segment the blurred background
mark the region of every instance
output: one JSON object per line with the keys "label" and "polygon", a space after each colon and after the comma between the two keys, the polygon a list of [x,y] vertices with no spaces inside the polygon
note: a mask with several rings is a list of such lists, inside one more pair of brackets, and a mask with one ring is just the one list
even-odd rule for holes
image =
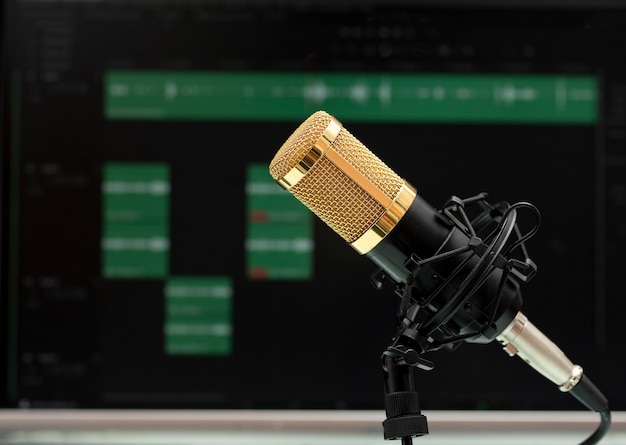
{"label": "blurred background", "polygon": [[[376,268],[269,177],[268,163],[293,130],[315,110],[328,111],[437,209],[452,195],[465,198],[487,191],[491,203],[529,201],[541,210],[540,232],[527,244],[538,275],[522,288],[524,313],[602,388],[613,410],[626,410],[626,385],[618,363],[622,354],[626,228],[626,7],[623,2],[600,1],[486,2],[474,1],[288,0],[4,0],[2,8],[2,101],[1,406],[10,409],[89,409],[382,410],[384,393],[380,357],[394,335],[398,297],[390,290],[375,291],[368,280]],[[418,372],[417,387],[423,410],[579,410],[580,404],[495,343],[433,352],[434,371]]]}

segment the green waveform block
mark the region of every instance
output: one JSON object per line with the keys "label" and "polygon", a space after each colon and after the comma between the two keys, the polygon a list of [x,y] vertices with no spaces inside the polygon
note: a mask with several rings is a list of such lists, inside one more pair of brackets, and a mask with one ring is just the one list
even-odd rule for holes
{"label": "green waveform block", "polygon": [[170,195],[169,166],[163,164],[109,163],[104,166],[102,190],[103,198],[103,232],[101,241],[103,276],[107,278],[163,278],[168,274],[169,264],[169,201]]}
{"label": "green waveform block", "polygon": [[219,276],[211,277],[174,277],[167,279],[165,287],[165,349],[168,354],[175,355],[229,355],[232,351],[232,305],[233,287],[231,278]]}
{"label": "green waveform block", "polygon": [[271,279],[304,280],[311,279],[313,272],[313,214],[301,203],[276,183],[269,173],[267,164],[250,164],[248,168],[246,189],[247,195],[246,252],[246,273],[249,279]]}
{"label": "green waveform block", "polygon": [[454,74],[314,73],[145,71],[111,71],[106,74],[104,84],[104,113],[107,119],[138,120],[244,120],[267,121],[281,120],[300,121],[321,108],[345,121],[392,122],[524,123],[591,124],[597,121],[598,95],[597,79],[590,75],[506,74]]}

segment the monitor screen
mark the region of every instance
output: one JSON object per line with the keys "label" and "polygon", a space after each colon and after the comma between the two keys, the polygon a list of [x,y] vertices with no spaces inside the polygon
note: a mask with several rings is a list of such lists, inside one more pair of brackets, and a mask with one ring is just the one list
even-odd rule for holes
{"label": "monitor screen", "polygon": [[[439,210],[451,196],[467,198],[486,191],[490,202],[531,202],[542,213],[539,231],[526,245],[539,271],[522,289],[524,314],[605,392],[613,409],[626,409],[626,390],[614,357],[621,349],[626,236],[625,73],[626,16],[622,10],[554,2],[535,8],[513,4],[507,9],[466,2],[296,1],[151,1],[9,0],[4,5],[2,160],[2,405],[11,408],[121,408],[380,409],[384,398],[381,356],[395,335],[399,297],[389,289],[376,290],[369,280],[377,268],[272,179],[267,165],[298,125],[318,109],[328,111],[395,172],[415,186],[420,196]],[[507,355],[496,341],[431,352],[434,370],[416,372],[416,386],[423,409],[578,409],[580,405],[520,360]]]}

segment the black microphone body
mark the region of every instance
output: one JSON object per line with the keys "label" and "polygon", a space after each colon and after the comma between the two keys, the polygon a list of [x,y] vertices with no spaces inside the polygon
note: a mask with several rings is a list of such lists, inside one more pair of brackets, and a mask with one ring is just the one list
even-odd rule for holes
{"label": "black microphone body", "polygon": [[[379,244],[365,255],[382,269],[395,284],[407,283],[409,276],[415,272],[410,270],[415,261],[431,257],[437,252],[447,252],[466,247],[470,242],[470,236],[459,229],[417,194],[408,210],[392,231]],[[502,277],[502,270],[496,268],[492,270],[487,279],[460,311],[455,311],[451,319],[445,324],[446,332],[438,336],[433,332],[422,332],[422,335],[434,335],[442,340],[451,333],[459,335],[475,332],[480,334],[465,339],[471,343],[489,343],[512,322],[522,306],[522,298],[518,282],[512,277],[507,277],[499,301],[495,300]],[[449,284],[441,291],[439,296],[420,309],[427,311],[431,317],[439,313],[443,304],[451,299],[459,288],[464,277],[476,267],[479,257],[472,252],[467,252],[472,256],[466,264],[462,265],[464,257],[456,256],[438,262],[436,266],[430,267],[418,274],[412,283],[414,297],[419,302],[429,295],[458,267],[463,268]]]}

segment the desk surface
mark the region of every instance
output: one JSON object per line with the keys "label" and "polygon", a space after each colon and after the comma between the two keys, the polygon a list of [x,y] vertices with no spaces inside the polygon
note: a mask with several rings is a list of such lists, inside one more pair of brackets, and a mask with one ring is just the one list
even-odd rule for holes
{"label": "desk surface", "polygon": [[[0,444],[59,445],[289,445],[367,445],[400,444],[400,441],[384,441],[381,422],[385,417],[384,412],[374,411],[178,411],[27,410],[0,410]],[[494,445],[577,445],[594,431],[599,422],[599,415],[590,412],[462,411],[422,412],[428,417],[429,435],[412,439],[415,445],[441,444]],[[600,445],[626,445],[626,412],[612,413],[612,426]]]}

